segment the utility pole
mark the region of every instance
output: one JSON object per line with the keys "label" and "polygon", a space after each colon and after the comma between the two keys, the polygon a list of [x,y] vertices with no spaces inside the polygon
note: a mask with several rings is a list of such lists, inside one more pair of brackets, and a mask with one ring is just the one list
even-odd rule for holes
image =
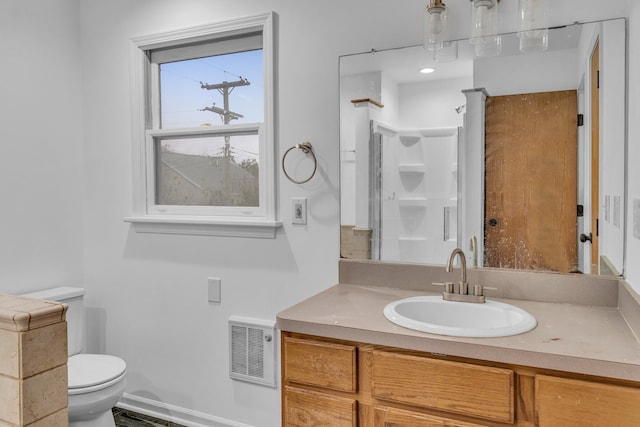
{"label": "utility pole", "polygon": [[[243,117],[243,115],[229,110],[229,97],[233,90],[237,87],[250,85],[250,82],[245,78],[240,77],[239,80],[231,82],[224,81],[217,84],[208,84],[200,82],[202,89],[211,90],[217,90],[223,96],[223,108],[216,107],[214,102],[211,107],[205,107],[200,111],[208,111],[219,114],[224,124],[229,124],[231,120],[236,120]],[[225,145],[223,149],[223,157],[225,164],[225,177],[224,182],[225,192],[225,196],[230,200],[230,192],[229,177],[231,158],[230,137],[225,135]],[[226,205],[232,204],[228,199]]]}
{"label": "utility pole", "polygon": [[223,120],[223,124],[229,124],[231,120],[233,120],[244,117],[241,114],[233,112],[229,110],[229,96],[236,87],[250,85],[250,83],[247,79],[241,78],[239,80],[232,82],[223,81],[222,83],[214,84],[208,84],[201,82],[201,88],[208,90],[218,90],[223,97],[223,109],[215,107],[215,103],[210,107],[206,107],[201,111],[210,111],[219,114]]}

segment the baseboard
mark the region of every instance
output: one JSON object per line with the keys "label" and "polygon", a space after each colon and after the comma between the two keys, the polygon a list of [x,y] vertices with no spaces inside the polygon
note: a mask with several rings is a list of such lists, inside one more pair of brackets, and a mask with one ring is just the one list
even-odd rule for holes
{"label": "baseboard", "polygon": [[117,407],[131,411],[190,427],[254,427],[249,425],[233,421],[192,410],[127,393],[124,394],[116,406]]}

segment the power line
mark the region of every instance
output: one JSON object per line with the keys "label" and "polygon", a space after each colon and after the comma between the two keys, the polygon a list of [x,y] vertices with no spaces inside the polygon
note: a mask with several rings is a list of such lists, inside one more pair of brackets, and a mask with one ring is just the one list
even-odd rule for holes
{"label": "power line", "polygon": [[242,80],[242,77],[223,68],[211,63],[207,61],[202,58],[198,58],[197,61],[210,66],[219,70],[226,74],[228,74]]}
{"label": "power line", "polygon": [[165,68],[161,68],[161,72],[163,72],[175,75],[186,80],[194,81],[194,82],[199,83],[201,82],[195,79],[176,72],[174,71],[169,70]]}

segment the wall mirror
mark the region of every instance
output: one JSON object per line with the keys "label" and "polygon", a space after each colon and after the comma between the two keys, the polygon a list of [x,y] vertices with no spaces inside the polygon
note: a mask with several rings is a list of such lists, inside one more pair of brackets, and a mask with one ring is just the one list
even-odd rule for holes
{"label": "wall mirror", "polygon": [[626,20],[618,19],[550,28],[547,51],[523,54],[519,49],[518,34],[501,34],[501,52],[495,56],[478,56],[469,40],[450,41],[435,51],[416,46],[342,56],[340,62],[341,256],[346,258],[438,264],[444,264],[452,248],[462,247],[471,266],[576,273],[622,275],[624,270],[626,105]]}

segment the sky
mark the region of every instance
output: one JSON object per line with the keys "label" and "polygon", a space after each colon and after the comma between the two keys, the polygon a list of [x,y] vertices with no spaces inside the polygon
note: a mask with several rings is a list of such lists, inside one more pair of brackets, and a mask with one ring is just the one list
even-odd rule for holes
{"label": "sky", "polygon": [[[244,116],[236,120],[231,120],[230,124],[260,123],[264,121],[264,94],[262,49],[161,64],[160,68],[161,104],[162,128],[169,129],[187,127],[214,126],[223,125],[221,115],[208,111],[201,111],[206,107],[215,106],[222,109],[224,105],[222,94],[216,89],[210,90],[201,88],[201,84],[216,84],[224,82],[232,82],[244,79],[249,81],[251,85],[232,88],[229,98],[229,109]],[[215,156],[220,155],[224,142],[224,138],[193,138],[186,140],[175,140],[170,143],[172,151],[180,153]],[[258,140],[256,136],[238,136],[231,138],[232,152],[237,161],[251,158],[258,160]]]}

